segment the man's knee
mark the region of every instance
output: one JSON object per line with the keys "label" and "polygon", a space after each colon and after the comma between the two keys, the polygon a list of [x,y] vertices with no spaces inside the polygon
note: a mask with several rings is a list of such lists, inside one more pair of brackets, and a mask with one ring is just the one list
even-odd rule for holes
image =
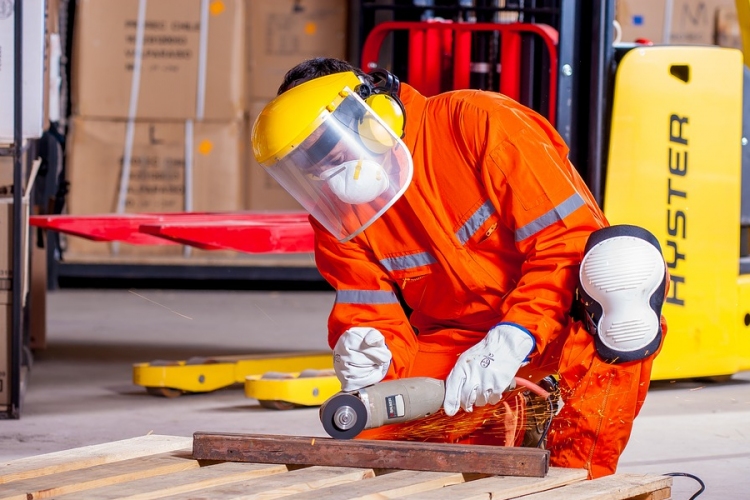
{"label": "man's knee", "polygon": [[591,234],[586,246],[579,274],[580,282],[579,293],[587,329],[594,337],[598,354],[607,362],[618,363],[643,359],[657,352],[662,340],[661,311],[665,296],[667,283],[667,271],[658,240],[648,231],[637,226],[619,225],[600,229]]}

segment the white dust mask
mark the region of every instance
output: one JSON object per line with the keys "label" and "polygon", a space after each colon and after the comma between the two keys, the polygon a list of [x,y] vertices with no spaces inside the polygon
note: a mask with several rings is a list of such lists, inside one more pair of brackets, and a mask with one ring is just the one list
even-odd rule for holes
{"label": "white dust mask", "polygon": [[333,193],[341,200],[350,204],[360,204],[372,202],[388,188],[389,184],[388,176],[380,164],[371,160],[364,159],[349,161],[330,169],[321,175],[321,179],[325,180]]}

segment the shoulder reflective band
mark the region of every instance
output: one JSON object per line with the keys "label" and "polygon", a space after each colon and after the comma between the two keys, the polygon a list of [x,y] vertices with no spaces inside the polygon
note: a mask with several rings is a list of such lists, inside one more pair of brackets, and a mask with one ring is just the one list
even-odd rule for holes
{"label": "shoulder reflective band", "polygon": [[414,254],[384,259],[380,260],[380,263],[389,271],[404,270],[432,264],[436,262],[436,260],[432,255],[427,252],[421,252]]}
{"label": "shoulder reflective band", "polygon": [[398,304],[399,302],[394,292],[381,290],[338,290],[336,293],[335,303],[340,304]]}
{"label": "shoulder reflective band", "polygon": [[556,222],[562,220],[579,208],[584,205],[584,201],[578,193],[575,193],[560,204],[538,218],[515,231],[515,241],[521,241],[550,226]]}

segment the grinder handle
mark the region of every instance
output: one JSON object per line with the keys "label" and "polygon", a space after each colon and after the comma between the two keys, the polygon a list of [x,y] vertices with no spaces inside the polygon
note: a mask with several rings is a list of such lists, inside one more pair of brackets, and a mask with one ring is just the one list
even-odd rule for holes
{"label": "grinder handle", "polygon": [[442,407],[445,394],[444,381],[426,377],[415,377],[378,383],[358,391],[361,398],[368,410],[367,429],[422,418],[437,412]]}

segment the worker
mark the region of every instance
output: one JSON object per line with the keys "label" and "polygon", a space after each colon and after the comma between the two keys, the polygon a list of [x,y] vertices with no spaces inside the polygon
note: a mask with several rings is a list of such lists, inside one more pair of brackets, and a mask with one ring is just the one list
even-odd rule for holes
{"label": "worker", "polygon": [[652,362],[667,328],[660,313],[669,276],[657,240],[641,227],[610,226],[568,157],[568,149],[553,127],[541,116],[500,93],[462,89],[427,98],[384,69],[367,74],[342,59],[318,58],[301,62],[287,73],[276,97],[262,110],[253,127],[252,141],[255,158],[309,213],[315,236],[315,265],[337,293],[328,323],[328,340],[334,354],[334,368],[345,392],[387,380],[423,376],[445,380],[446,392],[442,410],[424,420],[367,430],[359,436],[372,439],[402,439],[514,446],[522,444],[525,419],[531,414],[518,391],[509,391],[516,375],[536,382],[552,374],[558,381],[563,404],[545,436],[552,466],[586,468],[592,478],[614,473],[648,389]]}

